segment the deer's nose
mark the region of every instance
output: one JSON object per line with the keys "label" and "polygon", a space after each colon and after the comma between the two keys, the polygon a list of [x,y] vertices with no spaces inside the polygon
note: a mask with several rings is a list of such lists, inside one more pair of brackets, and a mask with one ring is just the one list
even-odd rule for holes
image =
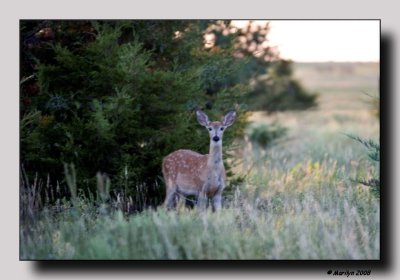
{"label": "deer's nose", "polygon": [[215,136],[211,139],[213,139],[213,141],[217,142],[221,139],[217,136]]}

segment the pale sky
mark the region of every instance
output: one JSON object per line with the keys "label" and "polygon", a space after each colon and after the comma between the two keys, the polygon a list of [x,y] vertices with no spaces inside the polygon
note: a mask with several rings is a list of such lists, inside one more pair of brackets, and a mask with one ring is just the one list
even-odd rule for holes
{"label": "pale sky", "polygon": [[280,54],[281,58],[302,62],[325,61],[362,61],[360,62],[370,61],[379,62],[380,40],[380,29],[378,20],[349,20],[345,21],[341,20],[274,20],[269,22],[271,29],[267,36],[270,46],[277,46]]}

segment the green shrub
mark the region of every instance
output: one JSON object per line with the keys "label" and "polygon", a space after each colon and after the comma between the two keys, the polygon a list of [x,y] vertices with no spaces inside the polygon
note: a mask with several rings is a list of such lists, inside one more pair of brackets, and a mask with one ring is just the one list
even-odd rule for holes
{"label": "green shrub", "polygon": [[249,99],[249,104],[253,110],[263,110],[271,112],[289,110],[302,110],[314,107],[318,104],[316,102],[318,94],[309,92],[303,87],[299,81],[292,78],[292,61],[280,60],[279,61],[272,63],[268,70],[267,74],[257,79],[248,97]]}
{"label": "green shrub", "polygon": [[[368,153],[368,157],[371,161],[376,163],[379,164],[380,160],[380,144],[371,139],[364,139],[357,136],[347,135],[350,138],[356,141],[365,147]],[[380,195],[380,182],[379,166],[377,167],[378,171],[373,178],[358,178],[357,181],[362,184],[371,187],[371,191],[377,196],[379,197]]]}
{"label": "green shrub", "polygon": [[276,141],[286,135],[287,131],[287,128],[281,126],[281,125],[277,123],[273,123],[271,124],[263,124],[256,126],[251,127],[250,130],[249,135],[249,139],[253,142],[257,143],[260,147],[265,148],[272,146]]}

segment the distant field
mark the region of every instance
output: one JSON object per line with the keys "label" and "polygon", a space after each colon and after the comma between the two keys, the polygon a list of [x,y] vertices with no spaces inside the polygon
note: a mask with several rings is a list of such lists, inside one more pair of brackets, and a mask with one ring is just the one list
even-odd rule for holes
{"label": "distant field", "polygon": [[278,113],[267,118],[260,112],[255,112],[250,121],[259,122],[281,121],[283,125],[292,128],[302,134],[306,131],[318,129],[327,130],[334,132],[356,132],[367,137],[377,137],[379,134],[379,124],[373,113],[373,109],[372,103],[379,94],[379,63],[294,63],[294,75],[308,90],[319,94],[318,103],[318,107],[312,110],[300,112],[290,112]]}
{"label": "distant field", "polygon": [[350,90],[377,91],[379,84],[379,63],[294,63],[294,76],[303,82],[304,85],[314,90],[324,90],[343,89]]}
{"label": "distant field", "polygon": [[379,92],[379,63],[298,63],[294,65],[294,76],[302,82],[309,89],[320,93],[320,98],[319,103],[321,111],[334,111],[346,114],[359,112],[371,109],[366,104],[371,98],[367,95],[377,96]]}

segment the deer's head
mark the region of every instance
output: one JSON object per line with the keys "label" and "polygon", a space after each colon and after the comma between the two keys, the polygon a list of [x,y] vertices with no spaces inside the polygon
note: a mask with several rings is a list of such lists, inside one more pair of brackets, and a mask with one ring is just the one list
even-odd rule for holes
{"label": "deer's head", "polygon": [[209,121],[208,116],[203,112],[199,110],[196,113],[198,122],[208,130],[212,144],[216,144],[220,145],[222,144],[222,140],[223,134],[227,127],[231,126],[234,122],[236,117],[236,112],[232,111],[226,114],[221,121],[212,121],[214,122]]}

